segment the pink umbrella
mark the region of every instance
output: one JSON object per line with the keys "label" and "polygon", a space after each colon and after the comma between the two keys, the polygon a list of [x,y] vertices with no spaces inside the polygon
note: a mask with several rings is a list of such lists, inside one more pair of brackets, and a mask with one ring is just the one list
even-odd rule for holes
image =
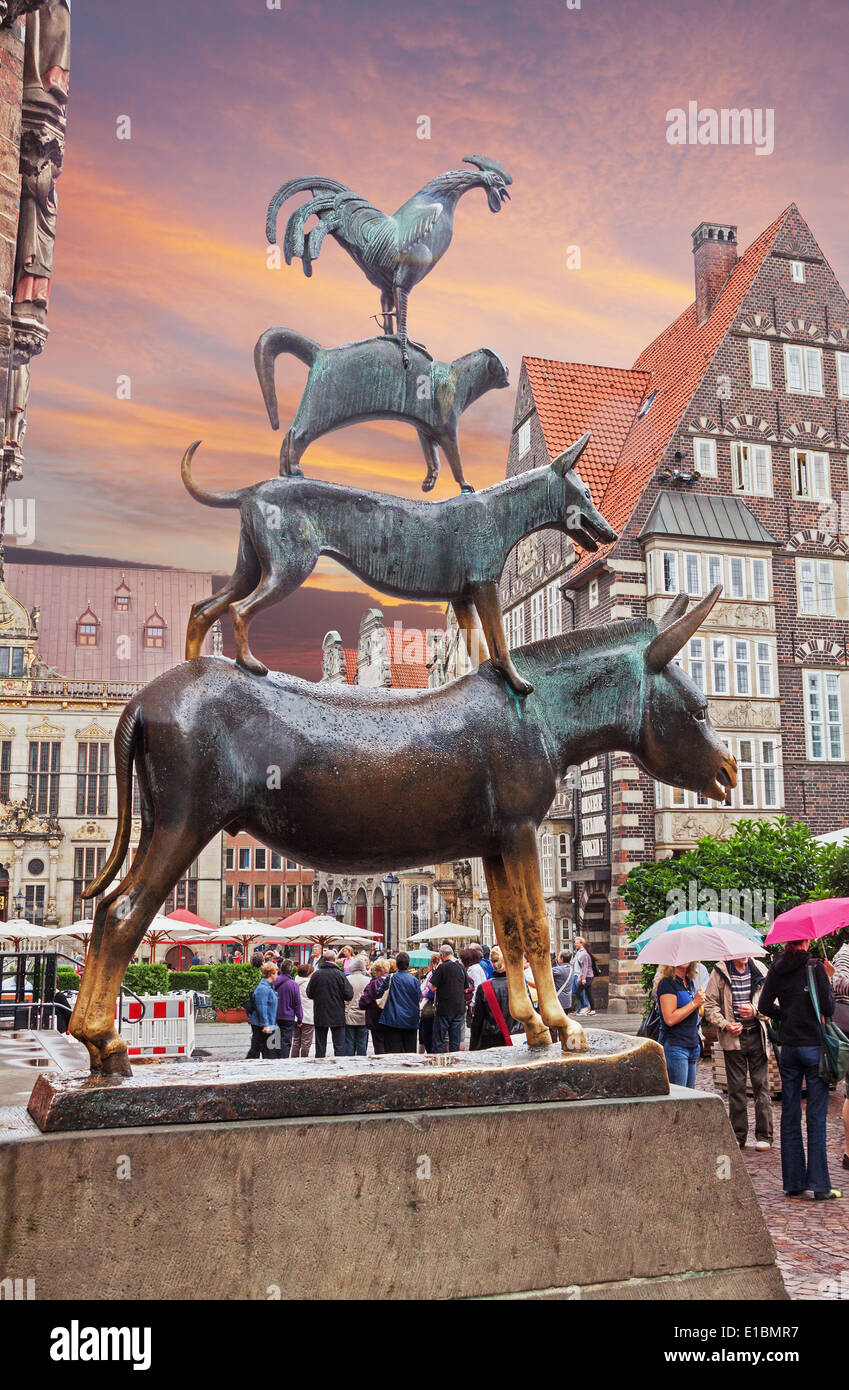
{"label": "pink umbrella", "polygon": [[849,925],[849,898],[832,898],[798,905],[776,917],[764,941],[769,945],[809,939],[820,939]]}
{"label": "pink umbrella", "polygon": [[762,946],[730,930],[705,926],[692,926],[660,934],[643,948],[639,956],[640,963],[659,964],[675,966],[703,960],[713,961],[758,956],[764,956],[766,952]]}

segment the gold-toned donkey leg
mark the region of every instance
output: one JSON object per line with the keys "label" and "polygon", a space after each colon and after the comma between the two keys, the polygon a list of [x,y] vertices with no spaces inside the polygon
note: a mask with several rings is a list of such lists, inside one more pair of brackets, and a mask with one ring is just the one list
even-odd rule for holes
{"label": "gold-toned donkey leg", "polygon": [[551,951],[548,922],[539,869],[536,829],[531,823],[518,827],[513,845],[504,855],[505,867],[512,880],[518,901],[524,951],[530,963],[536,987],[541,1018],[553,1032],[559,1034],[563,1050],[580,1052],[589,1050],[583,1027],[567,1015],[558,1000],[550,960]]}
{"label": "gold-toned donkey leg", "polygon": [[452,605],[459,628],[462,635],[473,666],[477,667],[490,657],[485,637],[477,616],[477,611],[473,602],[466,599],[454,599]]}
{"label": "gold-toned donkey leg", "polygon": [[498,669],[515,692],[520,695],[528,695],[533,689],[533,685],[521,676],[514,665],[506,639],[503,624],[503,616],[497,584],[490,582],[475,587],[472,597],[483,627],[490,653],[490,659],[494,667]]}
{"label": "gold-toned donkey leg", "polygon": [[233,603],[249,594],[255,588],[260,576],[260,567],[252,551],[247,545],[243,537],[240,541],[236,569],[224,589],[208,598],[196,602],[192,607],[186,633],[185,660],[192,660],[201,657],[203,643],[209,630],[213,624]]}
{"label": "gold-toned donkey leg", "polygon": [[524,1026],[529,1046],[549,1045],[552,1039],[547,1027],[536,1012],[529,996],[524,975],[524,957],[518,899],[513,890],[512,877],[500,855],[483,860],[497,940],[504,957],[508,982],[510,1011],[514,1018]]}

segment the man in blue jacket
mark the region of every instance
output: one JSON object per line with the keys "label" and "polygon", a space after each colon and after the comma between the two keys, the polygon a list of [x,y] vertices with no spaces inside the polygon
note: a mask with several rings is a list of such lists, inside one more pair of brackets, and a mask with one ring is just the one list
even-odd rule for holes
{"label": "man in blue jacket", "polygon": [[251,1045],[246,1059],[269,1059],[268,1044],[268,1035],[276,1028],[277,1005],[277,995],[272,983],[278,974],[275,962],[267,962],[261,967],[262,977],[253,993],[253,1003],[248,1014],[251,1031]]}
{"label": "man in blue jacket", "polygon": [[380,1025],[385,1037],[385,1049],[387,1053],[417,1053],[418,1035],[422,994],[420,980],[409,971],[409,955],[405,952],[399,952],[396,957],[396,971],[386,976],[383,985],[375,994],[378,999],[389,990],[389,998],[383,1009]]}

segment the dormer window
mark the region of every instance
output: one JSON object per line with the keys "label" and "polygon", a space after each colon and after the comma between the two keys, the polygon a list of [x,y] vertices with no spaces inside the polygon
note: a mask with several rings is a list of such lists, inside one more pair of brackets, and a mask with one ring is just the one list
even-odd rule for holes
{"label": "dormer window", "polygon": [[155,608],[153,614],[147,619],[143,629],[143,643],[145,648],[162,650],[165,646],[165,637],[166,625],[164,620]]}
{"label": "dormer window", "polygon": [[89,606],[85,612],[77,619],[76,636],[76,646],[81,647],[97,647],[99,642],[99,636],[100,622]]}
{"label": "dormer window", "polygon": [[130,607],[131,592],[123,576],[121,583],[116,589],[114,595],[114,606],[116,611],[123,612],[128,612]]}
{"label": "dormer window", "polygon": [[642,420],[649,412],[657,396],[657,390],[652,390],[642,404],[637,415],[637,420]]}

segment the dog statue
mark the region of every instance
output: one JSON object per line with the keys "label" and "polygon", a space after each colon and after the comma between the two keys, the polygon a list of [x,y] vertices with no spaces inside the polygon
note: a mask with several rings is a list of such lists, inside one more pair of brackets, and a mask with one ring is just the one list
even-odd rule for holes
{"label": "dog statue", "polygon": [[241,510],[241,532],[236,568],[224,590],[193,605],[187,630],[186,659],[198,658],[209,626],[228,608],[235,636],[238,664],[260,676],[268,670],[249,650],[248,626],[255,613],[292,593],[308,578],[321,554],[327,554],[377,590],[403,599],[451,602],[468,645],[479,616],[491,660],[517,694],[527,695],[533,687],[516,671],[505,639],[498,585],[507,556],[520,539],[541,527],[563,530],[591,551],[617,537],[593,504],[589,489],[573,471],[591,436],[587,433],[549,465],[522,473],[486,489],[431,503],[355,490],[342,485],[316,480],[273,479],[233,492],[217,494],[204,491],[192,479],[191,462],[200,440],[188,448],[182,463],[182,480],[189,494],[203,505]]}
{"label": "dog statue", "polygon": [[448,363],[436,361],[421,347],[409,343],[410,369],[405,371],[400,363],[396,343],[392,337],[376,337],[330,349],[284,326],[264,331],[254,350],[255,367],[272,428],[280,428],[274,377],[275,358],[287,352],[305,363],[310,369],[304,392],[280,452],[280,475],[302,476],[300,461],[308,445],[323,435],[352,423],[376,419],[404,420],[417,430],[428,470],[421,489],[430,492],[440,472],[439,447],[443,452],[462,491],[473,491],[464,476],[458,442],[459,419],[464,410],[487,391],[509,386],[508,369],[498,353],[484,347]]}

